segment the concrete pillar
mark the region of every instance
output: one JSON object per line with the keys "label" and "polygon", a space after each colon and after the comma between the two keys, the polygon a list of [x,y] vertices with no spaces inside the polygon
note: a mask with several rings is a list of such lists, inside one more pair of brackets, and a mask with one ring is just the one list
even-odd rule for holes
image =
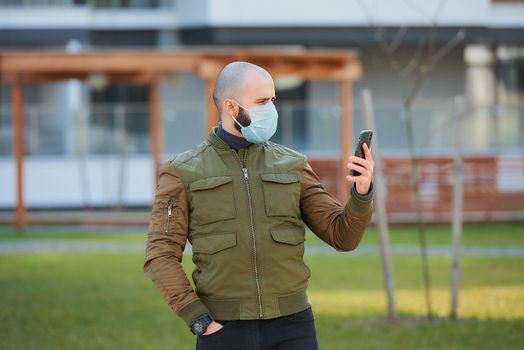
{"label": "concrete pillar", "polygon": [[518,66],[520,62],[524,61],[524,47],[512,46],[499,46],[496,51],[497,60],[499,61],[500,69],[499,80],[497,86],[498,104],[499,140],[504,146],[516,147],[524,145],[524,121],[520,117],[522,102],[522,91],[520,91],[518,78],[519,76]]}
{"label": "concrete pillar", "polygon": [[471,113],[467,115],[468,119],[466,124],[470,126],[468,136],[469,142],[475,150],[482,151],[488,150],[493,136],[493,121],[491,108],[495,103],[495,72],[494,68],[495,58],[491,48],[486,45],[469,45],[465,47],[464,58],[466,64],[465,81],[465,91]]}

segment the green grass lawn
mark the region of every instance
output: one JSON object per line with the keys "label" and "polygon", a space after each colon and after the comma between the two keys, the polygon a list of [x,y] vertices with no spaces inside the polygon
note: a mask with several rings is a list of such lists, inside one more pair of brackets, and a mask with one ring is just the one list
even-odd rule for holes
{"label": "green grass lawn", "polygon": [[[12,227],[0,227],[0,240],[67,240],[91,240],[109,242],[144,242],[147,229],[122,231],[107,229],[102,229],[91,232],[80,229],[66,229],[53,230],[53,228],[30,228],[20,234]],[[482,223],[465,225],[462,240],[463,246],[524,246],[524,223],[516,222],[514,223]],[[390,225],[390,240],[392,244],[418,244],[417,226],[408,225]],[[431,224],[425,226],[428,244],[451,245],[451,226],[442,224]],[[362,244],[378,244],[379,240],[377,230],[371,226],[363,237]],[[308,231],[307,238],[307,244],[325,244],[316,236]]]}
{"label": "green grass lawn", "polygon": [[[430,257],[433,305],[437,319],[432,321],[425,319],[424,300],[418,256],[400,255],[393,257],[397,304],[400,320],[395,323],[385,322],[386,299],[383,289],[380,258],[376,255],[353,255],[349,252],[333,255],[310,255],[305,258],[312,271],[309,293],[315,315],[320,349],[520,349],[524,343],[524,258],[464,256],[461,261],[461,284],[458,322],[445,319],[449,311],[449,259],[445,257]],[[84,252],[56,253],[0,253],[0,349],[193,349],[194,337],[179,318],[166,306],[152,283],[142,272],[143,252]],[[524,245],[522,225],[475,225],[466,227],[464,242],[470,245]],[[36,236],[45,239],[67,238],[118,241],[144,241],[144,235],[135,233],[39,233],[27,232],[27,237]],[[393,243],[416,244],[416,234],[413,227],[399,226],[391,230]],[[449,243],[449,227],[436,226],[429,232],[430,244],[445,244]],[[376,244],[376,232],[368,230],[364,243]],[[186,255],[183,263],[188,273],[192,268],[191,256]],[[18,239],[5,231],[0,239]],[[313,236],[307,242],[313,245]]]}

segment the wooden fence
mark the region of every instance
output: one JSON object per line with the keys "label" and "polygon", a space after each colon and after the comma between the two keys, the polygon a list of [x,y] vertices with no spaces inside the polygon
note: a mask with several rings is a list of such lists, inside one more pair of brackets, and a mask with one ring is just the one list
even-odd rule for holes
{"label": "wooden fence", "polygon": [[[495,220],[520,220],[524,218],[524,157],[520,156],[499,158],[495,156],[472,156],[464,158],[463,170],[464,186],[464,195],[463,208],[465,220],[472,221]],[[421,198],[424,220],[434,222],[451,220],[452,204],[454,169],[454,162],[452,157],[433,157],[419,159]],[[411,179],[411,160],[407,158],[384,157],[383,162],[387,201],[386,205],[389,220],[395,222],[412,222],[416,219],[415,194],[415,188]],[[337,193],[337,161],[328,159],[310,159],[310,164],[319,176],[326,189],[332,193]]]}

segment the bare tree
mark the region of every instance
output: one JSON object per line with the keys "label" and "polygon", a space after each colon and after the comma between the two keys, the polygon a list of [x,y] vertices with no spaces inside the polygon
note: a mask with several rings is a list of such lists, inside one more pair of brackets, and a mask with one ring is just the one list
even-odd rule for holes
{"label": "bare tree", "polygon": [[421,251],[422,273],[424,284],[426,306],[428,318],[434,318],[431,297],[431,283],[427,253],[427,244],[421,200],[420,159],[416,149],[413,127],[413,103],[423,83],[427,80],[429,73],[435,70],[441,60],[464,39],[465,33],[463,29],[458,30],[456,34],[445,44],[438,47],[436,41],[436,37],[438,29],[438,17],[446,0],[440,0],[433,14],[428,13],[414,1],[404,0],[413,10],[428,18],[429,29],[427,37],[420,40],[412,57],[404,66],[398,56],[398,49],[410,28],[404,26],[400,26],[390,43],[384,36],[384,30],[377,25],[371,12],[363,0],[356,0],[370,20],[370,25],[374,41],[379,49],[383,60],[398,76],[401,88],[402,106],[402,112],[401,116],[404,124],[411,163],[411,182],[415,191],[415,201],[417,229]]}
{"label": "bare tree", "polygon": [[464,116],[466,112],[464,97],[459,96],[455,97],[456,114],[454,119],[455,135],[454,141],[456,150],[454,158],[453,214],[452,221],[452,246],[451,269],[451,292],[450,319],[457,319],[458,299],[459,275],[460,245],[462,233],[462,225],[463,219],[462,214],[464,185],[463,176],[463,145],[462,138],[463,134]]}
{"label": "bare tree", "polygon": [[386,211],[386,187],[384,181],[382,161],[380,155],[379,138],[375,126],[375,121],[372,95],[370,89],[364,89],[362,93],[361,100],[365,126],[368,129],[375,130],[373,149],[375,156],[375,175],[374,173],[376,209],[378,226],[381,257],[384,276],[384,280],[388,305],[388,318],[391,320],[397,319],[394,292],[394,282],[389,239],[388,225]]}

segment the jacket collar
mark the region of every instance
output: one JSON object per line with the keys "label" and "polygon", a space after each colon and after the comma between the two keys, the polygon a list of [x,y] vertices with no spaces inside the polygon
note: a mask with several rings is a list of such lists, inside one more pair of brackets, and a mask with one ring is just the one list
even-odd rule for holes
{"label": "jacket collar", "polygon": [[[233,149],[228,145],[228,144],[219,137],[216,134],[218,128],[216,125],[209,134],[207,140],[208,143],[214,148],[218,150],[228,151]],[[252,144],[246,149],[248,150],[257,149],[263,147],[265,144]]]}

